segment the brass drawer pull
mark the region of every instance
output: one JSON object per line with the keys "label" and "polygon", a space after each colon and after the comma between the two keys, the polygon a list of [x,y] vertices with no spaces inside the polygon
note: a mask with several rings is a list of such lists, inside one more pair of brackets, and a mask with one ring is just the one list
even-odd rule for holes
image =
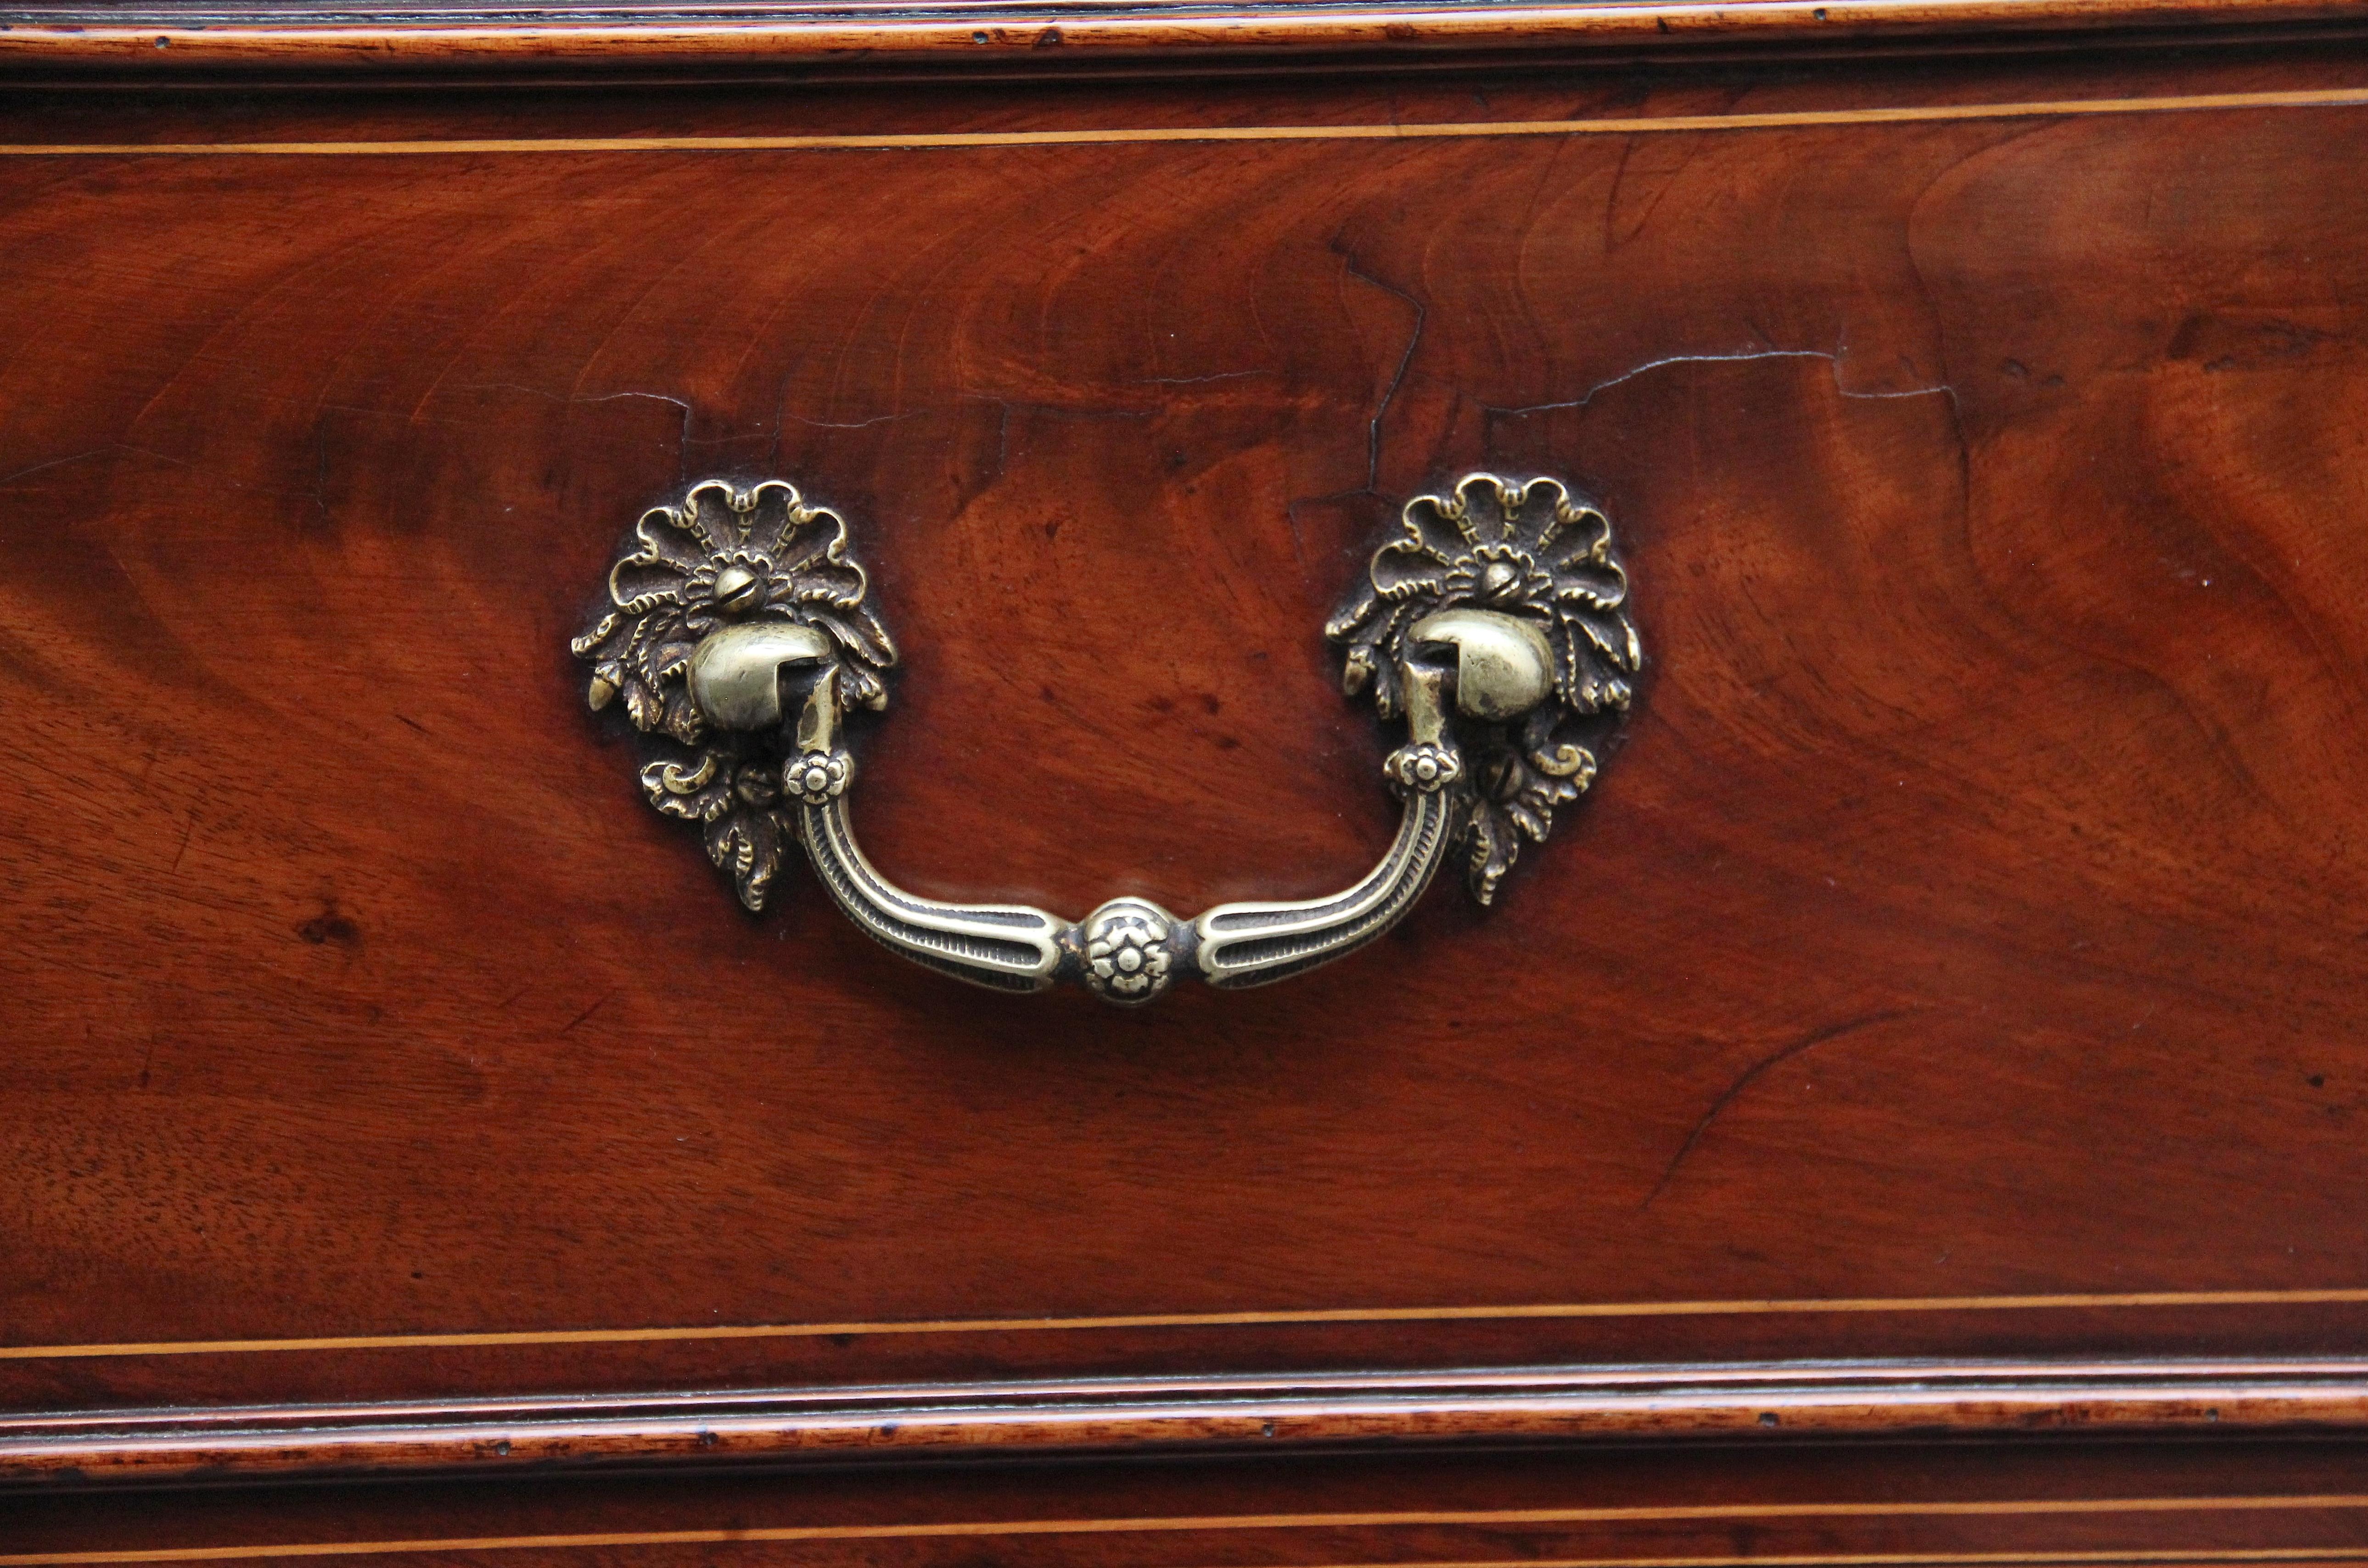
{"label": "brass drawer pull", "polygon": [[646,742],[640,782],[656,810],[700,826],[708,852],[751,911],[760,910],[793,838],[840,909],[876,939],[929,968],[1000,991],[1037,992],[1067,976],[1121,1005],[1148,1002],[1187,972],[1224,989],[1269,983],[1341,957],[1382,935],[1411,908],[1452,851],[1463,850],[1473,896],[1489,903],[1522,835],[1543,841],[1557,808],[1587,790],[1600,767],[1599,733],[1629,707],[1642,656],[1607,518],[1552,478],[1513,483],[1478,472],[1405,506],[1399,532],[1377,551],[1355,598],[1325,633],[1346,649],[1343,687],[1352,696],[1370,690],[1383,719],[1405,719],[1408,735],[1382,769],[1405,805],[1397,838],[1366,878],[1327,899],[1222,904],[1188,922],[1141,898],[1116,898],[1076,924],[1032,906],[939,902],[901,890],[870,864],[852,834],[846,797],[856,768],[839,733],[848,710],[882,708],[895,646],[867,601],[868,578],[850,554],[845,520],[781,481],[696,483],[678,505],[646,511],[609,575],[607,608],[571,648],[592,665],[591,708],[618,701]]}

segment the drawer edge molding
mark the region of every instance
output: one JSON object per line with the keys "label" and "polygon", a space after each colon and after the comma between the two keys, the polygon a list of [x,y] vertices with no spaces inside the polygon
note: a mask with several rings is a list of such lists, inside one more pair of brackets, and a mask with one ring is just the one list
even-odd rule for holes
{"label": "drawer edge molding", "polygon": [[1185,1378],[691,1392],[21,1415],[0,1419],[0,1486],[74,1487],[464,1473],[492,1476],[622,1468],[1264,1452],[1425,1445],[2098,1437],[2368,1434],[2368,1359],[2350,1358],[2147,1361],[1919,1361],[1519,1369],[1510,1371]]}
{"label": "drawer edge molding", "polygon": [[375,0],[317,21],[246,6],[151,3],[141,6],[0,6],[0,72],[103,73],[152,79],[226,71],[256,74],[598,74],[667,72],[688,75],[768,67],[872,74],[905,67],[1036,76],[1089,72],[1103,64],[1204,71],[1235,61],[1252,68],[1298,57],[1327,69],[1360,60],[1516,56],[1559,51],[1684,51],[1707,46],[1812,49],[1896,40],[1980,47],[2051,34],[2162,33],[2357,23],[2360,7],[2344,0],[1751,0],[1736,3],[1447,4],[1440,0],[1239,4],[1212,9],[1178,0],[1110,5],[1083,0],[939,0],[883,12],[790,0],[717,10],[655,7],[624,15],[533,6],[433,13]]}

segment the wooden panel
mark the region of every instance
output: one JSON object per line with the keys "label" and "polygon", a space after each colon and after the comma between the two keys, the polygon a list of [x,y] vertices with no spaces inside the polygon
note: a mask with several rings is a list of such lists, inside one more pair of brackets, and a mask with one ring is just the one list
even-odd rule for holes
{"label": "wooden panel", "polygon": [[[41,1411],[449,1398],[429,1460],[451,1463],[495,1399],[692,1390],[625,1458],[699,1436],[715,1390],[956,1381],[990,1403],[1008,1379],[1892,1356],[2037,1385],[2084,1358],[2154,1357],[2110,1390],[2179,1423],[2356,1423],[2368,1299],[2362,1023],[2363,277],[2362,55],[2321,50],[1845,69],[1543,74],[1435,83],[801,93],[18,99],[0,137],[0,1382],[12,1463],[63,1465]],[[588,716],[566,646],[630,519],[700,473],[786,473],[848,514],[907,657],[886,718],[860,731],[860,825],[880,864],[920,892],[1085,907],[1130,891],[1178,908],[1338,887],[1388,837],[1380,732],[1341,698],[1319,630],[1401,497],[1474,467],[1570,477],[1617,521],[1653,665],[1603,782],[1483,916],[1444,887],[1379,950],[1263,994],[1185,994],[1129,1016],[1077,995],[999,999],[912,971],[850,929],[799,872],[763,921],[741,915],[689,840],[643,806],[618,725]],[[1748,1528],[1802,1552],[2230,1550],[2270,1541],[2256,1507],[2234,1526],[1861,1531],[1689,1517],[1663,1557]],[[1742,1412],[1638,1378],[1631,1403],[1430,1436],[1701,1434]],[[1845,1417],[1840,1373],[1781,1406],[1814,1431],[2015,1426],[2034,1407],[1927,1392]],[[323,1413],[152,1421],[167,1468],[237,1421],[258,1447]],[[1478,1560],[1387,1529],[1263,1561]],[[2354,1504],[2280,1504],[2294,1552],[2356,1548]],[[1164,1407],[1129,1441],[1181,1442],[1193,1411]]]}
{"label": "wooden panel", "polygon": [[[10,790],[8,1076],[8,1321],[19,1344],[689,1324],[1785,1297],[1911,1297],[2360,1287],[2359,805],[2357,332],[2362,194],[2330,172],[2358,112],[2286,108],[1926,125],[1355,142],[1085,143],[1056,148],[9,160],[6,500]],[[1622,527],[1656,667],[1600,795],[1487,918],[1435,897],[1383,953],[1262,995],[1194,995],[1127,1017],[1065,996],[1015,1006],[905,973],[803,889],[762,923],[733,909],[693,849],[637,801],[620,745],[585,715],[564,645],[622,524],[688,472],[780,470],[855,517],[909,665],[868,751],[862,823],[881,863],[925,892],[1019,895],[1072,909],[1129,889],[1182,906],[1337,885],[1386,835],[1376,733],[1338,698],[1317,628],[1396,495],[1472,465],[1571,473]]]}

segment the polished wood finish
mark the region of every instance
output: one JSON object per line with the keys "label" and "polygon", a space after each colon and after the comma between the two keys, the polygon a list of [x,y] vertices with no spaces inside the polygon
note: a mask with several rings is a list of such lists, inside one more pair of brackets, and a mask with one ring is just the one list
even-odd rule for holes
{"label": "polished wood finish", "polygon": [[0,1421],[0,1483],[138,1483],[463,1471],[495,1477],[566,1469],[842,1461],[1239,1451],[1272,1457],[1309,1449],[1486,1443],[1999,1436],[2038,1434],[2258,1437],[2368,1429],[2368,1364],[2358,1361],[2076,1365],[2063,1362],[1608,1369],[908,1386],[807,1392],[550,1398],[77,1414]]}
{"label": "polished wood finish", "polygon": [[[342,1542],[379,1560],[660,1563],[756,1528],[745,1562],[954,1561],[987,1536],[1048,1562],[1914,1560],[2367,1551],[2368,1294],[2362,694],[2368,189],[2368,50],[2316,34],[2310,46],[2025,52],[1053,85],[219,91],[21,90],[0,107],[0,1470],[48,1483],[673,1463],[666,1485],[0,1497],[0,1565]],[[1473,467],[1568,476],[1615,519],[1652,662],[1639,710],[1596,791],[1481,915],[1443,887],[1381,949],[1262,994],[1180,994],[1138,1016],[1065,994],[1014,1002],[915,973],[847,926],[799,869],[758,922],[637,795],[616,722],[588,715],[566,643],[632,517],[700,473],[788,474],[849,516],[906,657],[885,718],[858,727],[866,846],[916,891],[1084,908],[1125,891],[1179,907],[1330,890],[1390,834],[1379,729],[1342,698],[1319,630],[1401,497]],[[705,1481],[694,1471],[847,1451],[873,1460],[1026,1452],[1068,1462]],[[1460,1443],[1467,1458],[1268,1455]],[[1194,1454],[1139,1470],[1076,1463],[1081,1451]]]}
{"label": "polished wood finish", "polygon": [[[2354,696],[2340,663],[2362,573],[2340,523],[2359,192],[2311,169],[2368,111],[2334,108],[1626,136],[1136,145],[1121,100],[1105,143],[886,153],[560,153],[8,161],[7,581],[18,745],[8,757],[11,870],[15,1227],[51,1269],[8,1281],[22,1344],[1396,1306],[2359,1288],[2360,954],[2350,935]],[[783,471],[853,516],[909,656],[891,714],[866,734],[861,826],[882,866],[925,892],[1014,896],[1072,911],[1129,888],[1180,907],[1338,886],[1388,835],[1376,727],[1340,699],[1317,629],[1398,494],[1483,465],[1570,472],[1622,527],[1656,669],[1600,791],[1486,919],[1438,897],[1381,953],[1257,996],[1181,996],[1141,1017],[1061,997],[1019,1006],[906,973],[800,886],[757,923],[637,796],[619,743],[586,713],[564,645],[622,526],[690,471]]]}

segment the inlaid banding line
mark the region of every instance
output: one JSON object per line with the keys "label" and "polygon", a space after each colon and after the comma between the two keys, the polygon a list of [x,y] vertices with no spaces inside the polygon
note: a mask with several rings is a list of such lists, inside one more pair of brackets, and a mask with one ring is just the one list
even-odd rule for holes
{"label": "inlaid banding line", "polygon": [[159,156],[385,156],[461,154],[989,149],[1174,142],[1411,141],[1760,131],[2213,111],[2368,107],[2368,86],[2110,98],[1902,106],[1859,108],[1507,121],[1315,125],[1108,128],[1057,131],[712,136],[220,142],[0,143],[0,157]]}
{"label": "inlaid banding line", "polygon": [[1449,1307],[1355,1308],[1059,1317],[939,1319],[440,1333],[0,1346],[0,1361],[120,1357],[644,1343],[747,1339],[1315,1325],[1726,1316],[1848,1314],[2368,1305],[2368,1287],[2284,1290],[2157,1291],[2108,1294],[1681,1301]]}
{"label": "inlaid banding line", "polygon": [[[2368,1508],[2368,1494],[2329,1494],[1608,1506],[1515,1510],[1459,1510],[972,1521],[907,1524],[765,1527],[51,1552],[0,1555],[0,1568],[82,1568],[85,1565],[541,1549],[1073,1536],[1340,1528],[1485,1528],[1928,1517],[2009,1517],[2238,1512],[2340,1511]],[[1576,1568],[1717,1568],[1728,1562],[1933,1565],[1990,1562],[2308,1561],[2360,1556],[2357,1546],[2340,1549],[2268,1549],[2182,1552],[1932,1554],[1916,1553],[1786,1557],[1571,1560]],[[1487,1564],[1438,1563],[1433,1568],[1493,1568]]]}

